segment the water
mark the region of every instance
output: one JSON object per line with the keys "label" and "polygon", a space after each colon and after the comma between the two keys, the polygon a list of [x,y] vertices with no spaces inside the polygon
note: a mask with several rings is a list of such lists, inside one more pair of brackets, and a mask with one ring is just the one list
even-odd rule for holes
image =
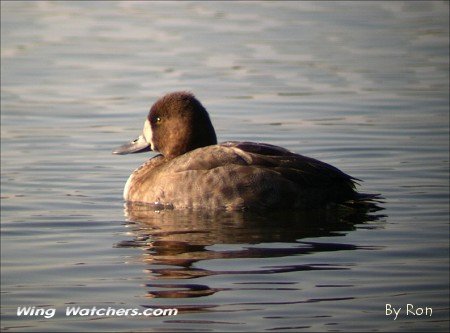
{"label": "water", "polygon": [[[449,322],[449,226],[449,99],[448,2],[406,2],[50,2],[1,2],[1,175],[2,331],[387,331],[448,331]],[[182,89],[192,90],[208,109],[220,140],[247,140],[268,142],[330,163],[363,181],[360,190],[384,195],[383,211],[354,215],[331,212],[268,214],[156,211],[123,206],[121,192],[129,173],[146,159],[144,155],[112,156],[111,149],[137,136],[149,107],[162,93]],[[65,316],[66,306],[108,308],[178,308],[177,316]],[[57,310],[54,317],[17,316],[17,308],[25,305]],[[406,304],[432,309],[432,315],[414,316],[406,313]],[[403,308],[397,319],[386,315],[386,304]]]}

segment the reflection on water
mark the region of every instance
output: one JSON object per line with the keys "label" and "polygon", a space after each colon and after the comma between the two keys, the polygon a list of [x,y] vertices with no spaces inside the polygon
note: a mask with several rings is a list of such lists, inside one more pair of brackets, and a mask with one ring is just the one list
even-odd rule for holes
{"label": "reflection on water", "polygon": [[[263,275],[290,272],[322,270],[343,270],[348,269],[347,265],[331,263],[307,264],[284,264],[263,268],[252,269],[248,267],[227,270],[219,269],[205,269],[196,267],[202,260],[253,258],[271,258],[303,255],[322,252],[347,251],[360,249],[371,250],[374,246],[359,246],[343,243],[325,243],[306,241],[301,239],[331,236],[340,236],[366,223],[379,221],[383,215],[374,213],[379,207],[373,205],[368,209],[353,210],[340,207],[335,209],[311,211],[282,211],[274,212],[220,211],[211,212],[200,210],[156,210],[148,205],[127,203],[124,210],[133,239],[119,242],[116,247],[136,247],[145,251],[144,258],[151,283],[146,284],[148,296],[156,298],[185,298],[209,296],[227,289],[219,288],[212,288],[207,285],[181,282],[185,280],[215,275],[238,274],[254,274]],[[162,283],[170,278],[176,283]],[[233,248],[231,244],[240,244],[239,249]],[[374,223],[371,227],[376,227],[380,224]]]}

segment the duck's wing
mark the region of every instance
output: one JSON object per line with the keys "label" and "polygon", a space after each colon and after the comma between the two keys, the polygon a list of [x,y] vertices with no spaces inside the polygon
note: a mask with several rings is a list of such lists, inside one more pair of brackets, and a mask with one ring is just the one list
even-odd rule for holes
{"label": "duck's wing", "polygon": [[284,148],[264,143],[242,142],[227,142],[221,145],[240,151],[240,156],[251,165],[268,168],[280,173],[286,178],[296,183],[314,187],[329,184],[347,184],[350,188],[354,188],[355,181],[360,180],[352,177],[335,167],[331,165],[313,158],[294,153]]}
{"label": "duck's wing", "polygon": [[350,176],[333,166],[315,159],[294,153],[284,148],[278,146],[262,143],[229,141],[216,145],[200,148],[185,154],[170,161],[164,166],[166,172],[175,172],[209,170],[226,166],[245,166],[268,172],[276,172],[286,179],[302,186],[315,187],[323,187],[329,184],[341,186],[346,183],[350,188],[354,188],[354,183],[357,179]]}
{"label": "duck's wing", "polygon": [[246,142],[231,141],[227,141],[220,144],[220,146],[233,148],[237,148],[249,153],[254,153],[263,155],[276,156],[288,156],[293,154],[292,152],[284,148],[277,146],[269,144],[264,143]]}

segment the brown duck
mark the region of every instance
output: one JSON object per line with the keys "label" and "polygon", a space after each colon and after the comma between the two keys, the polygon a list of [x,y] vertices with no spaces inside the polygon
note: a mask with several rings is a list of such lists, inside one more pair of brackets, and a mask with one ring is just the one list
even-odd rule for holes
{"label": "brown duck", "polygon": [[303,209],[324,208],[332,204],[358,202],[374,199],[376,195],[362,194],[355,191],[355,179],[335,167],[321,161],[291,152],[281,147],[263,143],[229,141],[218,144],[213,126],[206,110],[193,94],[186,92],[173,92],[162,97],[152,106],[145,122],[142,135],[137,139],[116,149],[113,153],[118,154],[138,153],[152,150],[160,154],[148,160],[131,174],[126,183],[123,196],[126,201],[150,204],[156,207],[239,210],[244,209]]}

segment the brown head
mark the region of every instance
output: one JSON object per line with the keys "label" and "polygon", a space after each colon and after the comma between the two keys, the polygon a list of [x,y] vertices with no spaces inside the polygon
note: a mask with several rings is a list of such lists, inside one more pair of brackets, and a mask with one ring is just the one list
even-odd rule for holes
{"label": "brown head", "polygon": [[159,152],[167,158],[171,159],[190,151],[204,146],[213,145],[217,143],[216,135],[208,114],[206,110],[200,102],[196,99],[194,95],[188,92],[174,92],[166,95],[159,99],[151,108],[144,125],[143,134],[137,139],[116,149],[113,153],[118,154],[124,154],[141,152],[151,150]]}

